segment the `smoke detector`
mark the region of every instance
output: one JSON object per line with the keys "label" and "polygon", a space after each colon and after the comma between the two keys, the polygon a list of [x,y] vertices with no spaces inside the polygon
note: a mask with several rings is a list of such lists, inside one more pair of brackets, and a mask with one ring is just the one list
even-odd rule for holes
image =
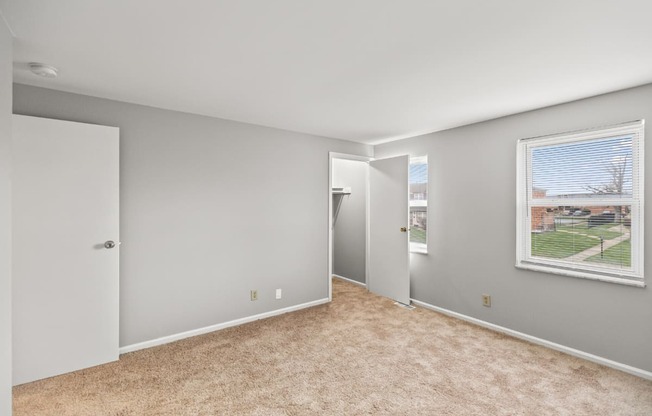
{"label": "smoke detector", "polygon": [[42,77],[49,78],[56,78],[58,73],[58,69],[52,66],[40,63],[30,62],[29,65],[30,70],[35,74]]}

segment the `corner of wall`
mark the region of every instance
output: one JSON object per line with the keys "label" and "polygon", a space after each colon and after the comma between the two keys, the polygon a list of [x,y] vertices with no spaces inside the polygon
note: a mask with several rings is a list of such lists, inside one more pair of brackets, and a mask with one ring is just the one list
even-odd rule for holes
{"label": "corner of wall", "polygon": [[11,167],[11,128],[12,106],[12,84],[13,38],[9,28],[0,11],[0,416],[9,416],[12,412],[12,398],[11,381],[12,377],[11,364],[12,359],[11,350],[12,337],[11,320],[11,183],[10,179]]}

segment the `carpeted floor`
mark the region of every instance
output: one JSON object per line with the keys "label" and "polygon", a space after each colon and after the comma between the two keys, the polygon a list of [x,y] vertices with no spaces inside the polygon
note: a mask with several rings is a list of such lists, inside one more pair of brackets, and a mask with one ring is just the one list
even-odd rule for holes
{"label": "carpeted floor", "polygon": [[371,294],[362,288],[335,279],[332,303],[124,355],[118,362],[20,386],[14,388],[14,415],[45,415],[340,415],[652,415],[652,382],[534,345],[420,308],[410,311],[393,305],[392,301]]}

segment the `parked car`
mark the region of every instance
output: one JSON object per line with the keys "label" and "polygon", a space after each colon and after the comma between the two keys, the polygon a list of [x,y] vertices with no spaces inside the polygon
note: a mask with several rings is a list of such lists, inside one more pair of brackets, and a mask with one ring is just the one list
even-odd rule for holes
{"label": "parked car", "polygon": [[615,214],[608,211],[605,211],[603,214],[590,216],[588,220],[588,227],[599,226],[599,225],[610,224],[615,222]]}

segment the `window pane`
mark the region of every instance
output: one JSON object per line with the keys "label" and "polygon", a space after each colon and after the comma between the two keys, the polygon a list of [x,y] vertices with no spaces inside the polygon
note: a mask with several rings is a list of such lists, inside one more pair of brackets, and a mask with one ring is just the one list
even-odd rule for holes
{"label": "window pane", "polygon": [[610,268],[631,269],[631,205],[613,206],[551,207],[534,207],[530,208],[531,220],[531,256],[565,261],[578,265],[583,264],[598,265]]}
{"label": "window pane", "polygon": [[532,199],[567,198],[631,198],[633,190],[632,147],[632,135],[595,140],[551,145],[532,148],[531,159]]}
{"label": "window pane", "polygon": [[427,213],[428,191],[428,172],[427,157],[416,157],[410,159],[409,172],[409,196],[410,216],[409,220],[411,251],[423,251],[426,249],[427,237]]}
{"label": "window pane", "polygon": [[426,244],[427,214],[427,207],[410,207],[410,242]]}
{"label": "window pane", "polygon": [[643,237],[643,212],[644,190],[642,186],[644,159],[644,120],[639,120],[608,127],[519,140],[517,174],[519,202],[517,212],[517,267],[571,276],[639,286],[643,286],[644,270],[642,247]]}

